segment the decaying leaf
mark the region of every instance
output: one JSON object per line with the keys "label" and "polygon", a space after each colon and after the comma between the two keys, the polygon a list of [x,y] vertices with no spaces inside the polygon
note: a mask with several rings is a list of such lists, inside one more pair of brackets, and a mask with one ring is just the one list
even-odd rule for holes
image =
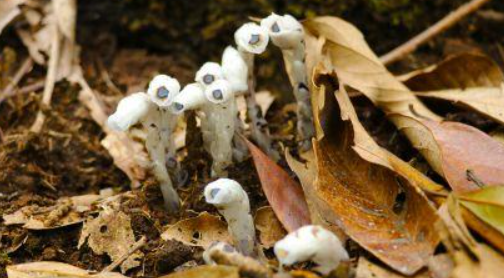
{"label": "decaying leaf", "polygon": [[232,241],[228,232],[227,224],[218,217],[205,212],[204,212],[195,217],[182,220],[172,225],[168,226],[166,230],[162,233],[161,238],[164,240],[175,240],[184,243],[185,245],[202,247],[206,249],[214,242],[218,241],[231,243]]}
{"label": "decaying leaf", "polygon": [[35,205],[26,206],[18,210],[11,214],[3,215],[4,223],[6,225],[23,225],[24,228],[34,230],[45,230],[58,228],[80,223],[83,222],[87,212],[91,210],[92,203],[99,201],[102,197],[99,195],[84,195],[67,198],[60,198],[55,205],[48,207],[39,207]]}
{"label": "decaying leaf", "polygon": [[365,144],[377,144],[366,139],[365,132],[358,123],[355,111],[343,87],[338,92],[330,82],[321,81],[320,86],[314,93],[319,100],[313,110],[320,114],[316,118],[316,125],[320,125],[323,135],[316,135],[320,139],[314,142],[315,154],[318,172],[314,187],[319,203],[323,203],[323,209],[330,208],[332,213],[322,213],[326,221],[342,228],[345,233],[367,250],[394,269],[406,275],[411,275],[427,264],[438,242],[438,236],[434,227],[437,217],[435,211],[420,190],[406,178],[379,163],[384,158],[377,156],[368,162],[373,153],[362,155],[370,149]]}
{"label": "decaying leaf", "polygon": [[435,91],[419,92],[415,94],[418,96],[423,97],[440,99],[449,101],[466,106],[481,114],[490,118],[504,125],[504,87],[500,87],[478,87],[462,89],[456,89]]}
{"label": "decaying leaf", "polygon": [[469,53],[464,53],[459,55],[449,57],[440,63],[427,68],[412,72],[403,77],[406,85],[412,90],[417,91],[417,96],[440,99],[454,102],[470,108],[483,115],[495,120],[500,123],[504,123],[504,95],[502,84],[504,81],[504,75],[498,65],[490,58],[481,54]]}
{"label": "decaying leaf", "polygon": [[[355,278],[398,278],[407,277],[397,273],[378,265],[371,262],[364,257],[360,257],[358,263]],[[409,277],[420,278],[427,278],[432,277],[425,271],[421,271],[421,272]]]}
{"label": "decaying leaf", "polygon": [[275,243],[281,239],[287,234],[285,230],[280,222],[276,216],[273,210],[270,206],[266,206],[258,209],[255,214],[254,221],[256,228],[259,232],[259,241],[265,248],[269,248],[273,247]]}
{"label": "decaying leaf", "polygon": [[[266,114],[270,107],[273,103],[275,99],[275,97],[268,91],[261,91],[256,93],[255,93],[257,105],[259,106],[261,111],[263,115],[267,115]],[[241,119],[243,125],[247,128],[248,124],[246,121],[247,116],[245,96],[237,96],[236,99],[237,111],[238,109],[240,119]]]}
{"label": "decaying leaf", "polygon": [[179,272],[174,273],[169,275],[158,277],[161,278],[240,278],[238,268],[230,266],[214,265],[216,266],[200,266]]}
{"label": "decaying leaf", "polygon": [[253,158],[256,169],[264,192],[268,200],[276,215],[287,231],[292,232],[300,227],[311,224],[309,211],[303,191],[300,185],[289,176],[286,172],[258,148],[243,137]]}
{"label": "decaying leaf", "polygon": [[[105,205],[104,208],[96,218],[88,220],[84,223],[78,245],[79,248],[87,241],[88,246],[98,255],[106,253],[110,256],[113,262],[129,252],[135,244],[135,237],[131,225],[131,221],[130,217],[121,211],[117,211]],[[123,273],[130,269],[140,265],[140,260],[144,254],[140,251],[136,251],[125,260],[121,265],[121,270]]]}
{"label": "decaying leaf", "polygon": [[504,76],[498,65],[490,58],[484,55],[475,53],[463,53],[458,55],[452,56],[435,65],[406,74],[400,78],[412,91],[429,91],[451,89],[462,89],[474,87],[499,87],[504,80]]}
{"label": "decaying leaf", "polygon": [[[500,150],[495,148],[495,143],[485,147],[498,152],[486,153],[488,161],[497,162],[490,168],[485,165],[479,165],[481,154],[479,148],[469,148],[465,149],[464,155],[458,155],[457,162],[460,167],[454,168],[446,162],[446,153],[451,151],[448,146],[470,140],[465,138],[469,133],[473,135],[477,133],[474,128],[458,123],[454,129],[452,124],[433,124],[440,122],[440,118],[423,105],[411,91],[394,77],[381,63],[375,54],[371,51],[360,32],[352,25],[340,19],[331,17],[321,17],[305,21],[305,26],[308,31],[308,37],[314,36],[311,41],[317,38],[325,38],[325,42],[321,50],[321,60],[328,72],[336,72],[338,82],[357,90],[370,99],[374,104],[387,113],[389,118],[406,136],[414,146],[419,150],[429,163],[434,171],[445,177],[451,184],[466,179],[468,169],[479,169],[481,174],[497,170],[504,174],[504,161]],[[482,176],[481,178],[484,183],[502,183],[501,174],[493,173],[490,177]],[[489,136],[479,132],[477,138],[486,141],[480,147],[493,140]],[[424,123],[433,123],[429,128],[436,128],[434,136],[425,128]],[[319,101],[314,98],[312,102]],[[450,134],[449,138],[444,136]],[[450,168],[451,172],[445,169]]]}
{"label": "decaying leaf", "polygon": [[397,115],[392,116],[399,119],[404,125],[400,128],[407,131],[404,132],[416,133],[418,137],[423,137],[425,140],[418,145],[414,145],[415,148],[422,149],[424,153],[428,153],[438,161],[438,170],[445,178],[451,187],[456,192],[461,193],[479,189],[483,185],[501,184],[504,180],[504,145],[500,143],[483,132],[473,127],[459,123],[453,122],[438,122],[427,120],[418,120],[408,117]]}
{"label": "decaying leaf", "polygon": [[115,272],[93,273],[90,271],[86,270],[67,264],[59,262],[33,262],[29,263],[7,266],[6,270],[9,278],[38,278],[45,277],[78,278],[125,278],[127,277]]}

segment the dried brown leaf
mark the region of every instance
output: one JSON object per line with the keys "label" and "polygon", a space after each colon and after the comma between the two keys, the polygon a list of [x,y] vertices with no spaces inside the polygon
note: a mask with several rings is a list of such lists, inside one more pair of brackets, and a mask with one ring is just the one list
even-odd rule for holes
{"label": "dried brown leaf", "polygon": [[273,247],[275,243],[281,239],[287,234],[281,223],[276,216],[271,206],[266,206],[258,209],[255,214],[254,221],[256,228],[259,232],[259,241],[264,248],[269,248]]}
{"label": "dried brown leaf", "polygon": [[[111,257],[112,261],[119,259],[130,251],[135,244],[135,237],[131,225],[131,221],[130,217],[121,211],[117,211],[105,205],[104,208],[97,217],[86,221],[82,230],[78,245],[79,249],[87,240],[88,245],[96,254],[100,255],[106,253]],[[130,269],[140,265],[139,259],[143,258],[143,253],[137,250],[127,258],[121,265],[121,270],[123,273]]]}
{"label": "dried brown leaf", "polygon": [[[321,81],[320,86],[314,93],[324,106],[313,108],[321,115],[316,118],[325,120],[316,122],[324,133],[320,140],[314,142],[318,173],[314,189],[319,200],[318,202],[331,209],[332,213],[321,213],[327,222],[339,226],[356,242],[394,269],[406,275],[411,275],[427,264],[438,242],[438,236],[434,228],[437,217],[435,211],[417,187],[388,167],[386,156],[382,156],[380,148],[369,148],[375,145],[358,123],[355,111],[342,86],[338,93],[330,82]],[[337,103],[333,95],[336,94]]]}
{"label": "dried brown leaf", "polygon": [[498,65],[490,58],[484,55],[475,53],[463,53],[458,55],[452,56],[435,65],[409,73],[399,78],[413,91],[430,91],[450,89],[462,89],[474,87],[499,87],[504,80],[504,76]]}
{"label": "dried brown leaf", "polygon": [[288,175],[286,171],[279,166],[258,148],[253,144],[243,137],[253,158],[254,163],[264,192],[268,200],[276,215],[287,231],[292,232],[300,227],[311,224],[309,211],[303,191],[300,185]]}
{"label": "dried brown leaf", "polygon": [[45,277],[78,278],[126,278],[126,276],[113,272],[98,273],[94,274],[90,271],[81,269],[71,265],[59,262],[33,262],[29,263],[7,266],[6,270],[9,278],[36,278]]}
{"label": "dried brown leaf", "polygon": [[[360,257],[357,265],[356,274],[355,278],[401,278],[406,276],[397,273],[378,265],[371,262],[364,257]],[[421,271],[421,272],[409,277],[420,278],[428,278],[430,277],[427,271]]]}
{"label": "dried brown leaf", "polygon": [[214,242],[218,241],[231,243],[232,241],[228,232],[227,224],[218,217],[205,212],[204,212],[193,218],[184,219],[172,225],[169,225],[166,230],[162,233],[161,238],[164,240],[174,240],[179,241],[189,246],[198,246],[206,249]]}
{"label": "dried brown leaf", "polygon": [[160,278],[240,278],[238,268],[229,266],[215,265],[217,266],[200,266],[179,272],[174,273],[172,274],[159,277]]}

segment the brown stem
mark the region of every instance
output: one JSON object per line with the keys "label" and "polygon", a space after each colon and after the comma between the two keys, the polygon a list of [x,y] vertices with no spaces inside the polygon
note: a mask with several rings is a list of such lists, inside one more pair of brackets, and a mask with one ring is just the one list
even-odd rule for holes
{"label": "brown stem", "polygon": [[452,12],[436,23],[424,31],[388,53],[380,57],[382,63],[386,65],[396,61],[416,50],[420,46],[451,27],[466,16],[476,11],[484,4],[491,0],[473,0],[461,6],[456,11]]}

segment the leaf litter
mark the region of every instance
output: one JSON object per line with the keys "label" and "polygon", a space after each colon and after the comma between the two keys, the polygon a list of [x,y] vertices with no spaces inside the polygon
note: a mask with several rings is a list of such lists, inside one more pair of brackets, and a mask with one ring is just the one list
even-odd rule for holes
{"label": "leaf litter", "polygon": [[[427,272],[434,277],[495,277],[502,264],[502,256],[483,243],[476,241],[465,226],[467,224],[500,250],[498,234],[502,237],[500,186],[502,182],[502,145],[482,131],[464,124],[443,121],[419,98],[436,98],[462,104],[501,124],[502,74],[498,66],[487,57],[476,54],[464,54],[449,58],[439,64],[398,78],[389,73],[366,43],[360,31],[345,21],[332,17],[319,17],[305,21],[307,48],[307,65],[315,83],[309,85],[312,89],[317,132],[313,150],[306,153],[286,152],[285,159],[298,178],[300,185],[286,168],[283,160],[275,163],[248,141],[252,158],[246,167],[257,170],[259,180],[270,206],[255,208],[255,222],[261,245],[268,249],[287,232],[312,222],[328,227],[343,239],[350,239],[347,245],[359,259],[344,265],[357,270],[356,277],[425,277]],[[54,203],[40,206],[31,204],[4,215],[4,225],[29,230],[58,230],[84,223],[78,245],[81,249],[90,248],[95,255],[107,254],[113,263],[120,262],[122,273],[141,265],[144,253],[161,238],[168,244],[177,241],[184,245],[207,250],[214,241],[229,241],[225,223],[210,209],[194,200],[185,199],[196,204],[184,204],[189,209],[198,208],[174,217],[157,218],[156,203],[138,202],[141,206],[122,209],[134,200],[117,203],[120,197],[105,199],[97,194],[60,198]],[[90,110],[90,116],[105,133],[100,139],[118,167],[126,173],[134,189],[143,186],[138,196],[150,200],[160,199],[145,184],[147,159],[138,139],[110,131],[104,124],[108,111],[99,94],[88,85],[77,57],[78,47],[75,43],[75,1],[52,0],[52,5],[21,12],[17,5],[24,1],[10,1],[0,5],[0,30],[21,14],[34,28],[17,30],[34,61],[50,68],[58,65],[55,80],[66,79],[80,86],[79,101]],[[457,195],[449,193],[440,177],[428,176],[377,144],[360,123],[346,89],[364,94],[401,130]],[[192,268],[164,277],[270,277],[275,267],[263,265],[263,261],[225,253],[220,255],[219,265]],[[47,275],[70,277],[125,277],[117,273],[87,271],[67,264],[50,262],[9,265],[7,269],[9,277],[36,277]],[[265,93],[261,101],[263,112],[278,113],[271,94]],[[296,270],[289,273],[294,277],[316,277],[312,272]],[[55,55],[53,40],[55,36],[63,36],[60,52]],[[183,196],[197,196],[199,188],[181,188]],[[188,179],[196,184],[209,179],[190,172]],[[433,255],[441,237],[447,253]],[[491,237],[475,227],[476,223],[495,232]],[[182,153],[193,147],[179,140],[178,148]],[[192,266],[200,264],[197,256],[183,265]],[[144,227],[135,223],[139,216],[146,221]],[[147,248],[144,233],[149,230]],[[437,217],[435,205],[441,205]],[[256,264],[258,268],[252,271],[250,266]],[[298,267],[310,269],[309,264]]]}

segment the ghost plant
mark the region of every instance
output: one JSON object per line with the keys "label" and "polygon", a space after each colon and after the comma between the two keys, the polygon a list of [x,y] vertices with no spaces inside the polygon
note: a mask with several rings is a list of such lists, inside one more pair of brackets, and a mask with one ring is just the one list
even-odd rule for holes
{"label": "ghost plant", "polygon": [[179,197],[173,185],[166,167],[166,152],[170,153],[174,153],[174,145],[172,136],[174,125],[174,116],[169,114],[166,110],[170,106],[173,99],[179,92],[180,88],[178,81],[165,75],[161,75],[154,78],[150,85],[147,94],[142,92],[133,94],[122,99],[117,106],[116,112],[109,117],[107,122],[108,126],[117,131],[126,131],[133,125],[140,123],[147,130],[147,134],[145,144],[152,162],[153,173],[160,184],[166,208],[172,212],[178,211],[179,203]]}
{"label": "ghost plant", "polygon": [[261,26],[268,31],[271,42],[281,49],[284,59],[286,70],[288,74],[290,82],[293,88],[293,93],[297,102],[297,119],[298,117],[297,127],[298,135],[304,149],[310,148],[310,141],[314,134],[313,118],[312,114],[310,94],[307,84],[308,81],[305,62],[305,47],[303,26],[295,18],[288,14],[281,16],[273,13],[261,21]]}
{"label": "ghost plant", "polygon": [[214,81],[221,79],[223,79],[223,72],[221,67],[218,63],[212,62],[206,62],[197,72],[195,77],[195,81],[199,83],[203,86],[207,86],[211,85]]}
{"label": "ghost plant", "polygon": [[240,252],[247,256],[255,254],[255,232],[253,219],[250,213],[250,206],[247,194],[238,182],[230,179],[220,179],[210,183],[205,187],[204,194],[206,202],[215,206],[224,217],[228,224],[228,229],[232,237],[236,249]]}
{"label": "ghost plant", "polygon": [[186,86],[175,100],[173,108],[174,113],[179,114],[187,110],[193,110],[198,109],[204,113],[199,115],[201,122],[201,127],[205,150],[210,153],[213,160],[212,167],[212,176],[227,176],[226,168],[232,163],[232,142],[234,134],[235,118],[237,111],[233,93],[230,83],[223,79],[217,79],[208,86],[204,87],[198,83],[194,83]]}
{"label": "ghost plant", "polygon": [[340,262],[349,259],[348,253],[344,248],[342,244],[336,235],[320,226],[309,225],[300,228],[289,234],[281,240],[276,243],[274,247],[274,252],[280,263],[281,269],[284,265],[289,266],[299,262],[312,261],[318,265],[315,270],[325,275],[336,269]]}
{"label": "ghost plant", "polygon": [[238,52],[247,65],[247,76],[248,92],[245,94],[247,106],[247,114],[251,122],[251,128],[252,136],[263,150],[275,160],[279,160],[279,155],[272,147],[267,123],[259,107],[256,102],[255,96],[254,61],[254,56],[264,52],[268,44],[269,38],[268,31],[255,23],[246,23],[239,28],[234,35],[236,45],[237,43]]}

